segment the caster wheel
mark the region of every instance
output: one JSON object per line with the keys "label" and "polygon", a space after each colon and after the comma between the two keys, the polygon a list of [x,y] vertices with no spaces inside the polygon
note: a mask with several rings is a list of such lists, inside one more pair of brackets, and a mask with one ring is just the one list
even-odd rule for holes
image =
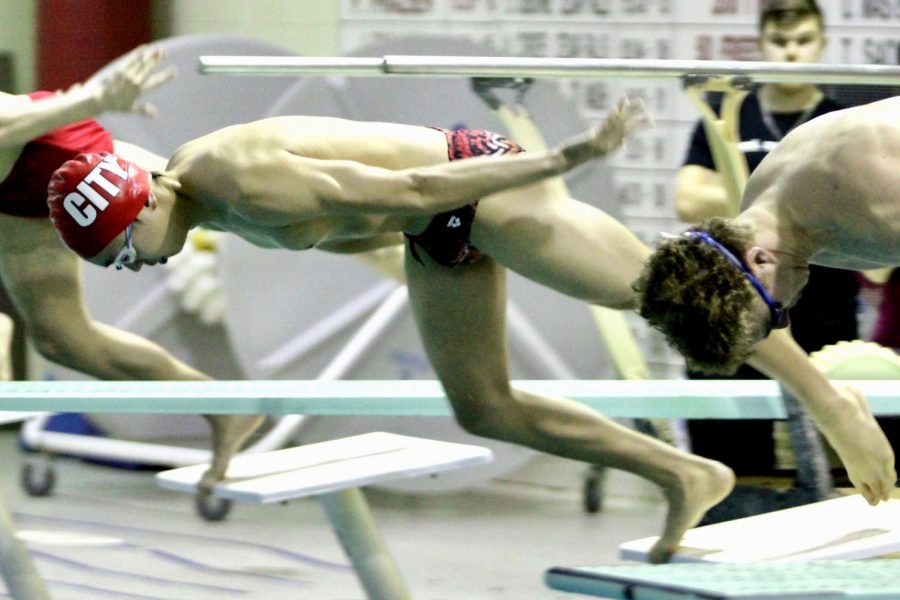
{"label": "caster wheel", "polygon": [[21,482],[24,489],[28,495],[35,497],[47,496],[51,494],[55,486],[56,480],[56,476],[54,468],[49,464],[40,464],[26,463],[23,467],[21,473]]}
{"label": "caster wheel", "polygon": [[602,511],[603,505],[605,470],[601,467],[591,467],[585,477],[583,489],[583,498],[584,508],[587,513],[594,514]]}
{"label": "caster wheel", "polygon": [[224,519],[230,512],[232,505],[232,500],[219,498],[208,494],[204,494],[195,496],[195,506],[197,511],[204,520],[211,521],[219,521]]}

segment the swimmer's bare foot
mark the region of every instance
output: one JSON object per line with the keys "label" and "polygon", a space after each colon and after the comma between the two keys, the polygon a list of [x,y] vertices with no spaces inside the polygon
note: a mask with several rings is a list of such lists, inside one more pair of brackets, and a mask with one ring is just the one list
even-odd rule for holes
{"label": "swimmer's bare foot", "polygon": [[265,415],[204,415],[212,429],[212,442],[213,458],[210,467],[203,475],[199,483],[200,493],[209,493],[214,485],[223,479],[232,456],[239,451],[244,443],[249,437],[265,420]]}
{"label": "swimmer's bare foot", "polygon": [[699,458],[680,474],[678,483],[670,487],[664,487],[663,491],[669,505],[663,534],[650,550],[648,559],[653,563],[665,563],[677,549],[685,532],[696,525],[707,511],[727,496],[734,487],[735,479],[733,471],[722,463]]}

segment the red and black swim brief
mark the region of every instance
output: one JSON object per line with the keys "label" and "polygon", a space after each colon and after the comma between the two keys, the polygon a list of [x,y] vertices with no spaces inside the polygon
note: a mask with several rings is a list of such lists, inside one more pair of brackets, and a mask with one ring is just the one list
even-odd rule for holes
{"label": "red and black swim brief", "polygon": [[[477,202],[467,206],[439,214],[432,219],[425,231],[418,235],[406,234],[413,257],[421,263],[417,248],[421,248],[439,264],[452,268],[460,265],[469,264],[481,258],[481,252],[470,243],[469,238],[477,207]],[[435,128],[444,133],[447,139],[449,161],[458,160],[479,156],[513,154],[525,152],[520,146],[500,135],[489,131],[464,129],[454,130]]]}

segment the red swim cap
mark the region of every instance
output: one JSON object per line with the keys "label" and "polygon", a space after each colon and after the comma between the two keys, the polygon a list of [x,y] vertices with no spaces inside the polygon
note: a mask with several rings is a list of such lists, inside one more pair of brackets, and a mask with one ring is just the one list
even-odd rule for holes
{"label": "red swim cap", "polygon": [[113,154],[105,153],[81,154],[63,164],[51,177],[48,188],[48,204],[52,221],[66,245],[84,258],[91,258],[100,252],[134,220],[149,198],[150,190],[150,177],[147,171]]}

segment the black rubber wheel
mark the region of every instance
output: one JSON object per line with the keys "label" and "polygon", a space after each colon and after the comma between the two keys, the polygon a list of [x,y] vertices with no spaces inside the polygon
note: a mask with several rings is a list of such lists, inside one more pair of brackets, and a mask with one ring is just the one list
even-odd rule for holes
{"label": "black rubber wheel", "polygon": [[204,520],[211,521],[221,521],[230,513],[232,506],[232,501],[227,499],[218,498],[209,494],[199,494],[195,496],[195,506],[197,511]]}
{"label": "black rubber wheel", "polygon": [[52,465],[46,463],[42,464],[26,463],[22,466],[21,477],[21,484],[28,495],[35,497],[47,496],[51,494],[56,484],[56,475],[55,470]]}
{"label": "black rubber wheel", "polygon": [[594,514],[602,511],[603,505],[605,470],[603,467],[592,466],[585,477],[583,489],[583,498],[584,508],[587,513]]}

